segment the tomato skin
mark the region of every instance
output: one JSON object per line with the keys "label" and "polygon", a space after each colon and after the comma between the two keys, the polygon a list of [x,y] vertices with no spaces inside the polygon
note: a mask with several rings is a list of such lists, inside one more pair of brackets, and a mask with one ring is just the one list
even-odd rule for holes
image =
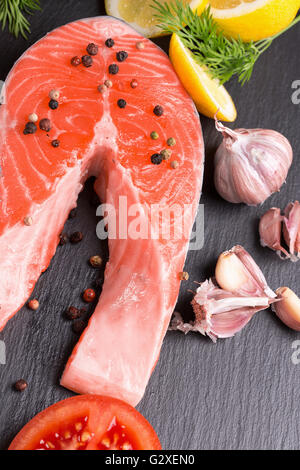
{"label": "tomato skin", "polygon": [[72,427],[76,421],[86,418],[87,424],[87,429],[93,437],[87,444],[83,450],[98,450],[102,448],[100,442],[104,435],[106,436],[113,420],[115,420],[126,429],[126,435],[132,445],[132,449],[145,450],[161,450],[161,444],[154,430],[148,421],[134,408],[130,405],[120,400],[114,398],[96,395],[79,395],[59,402],[51,406],[38,414],[30,421],[26,424],[13,440],[8,450],[31,450],[40,448],[40,442],[44,441],[50,435],[56,435],[56,433],[67,426]]}

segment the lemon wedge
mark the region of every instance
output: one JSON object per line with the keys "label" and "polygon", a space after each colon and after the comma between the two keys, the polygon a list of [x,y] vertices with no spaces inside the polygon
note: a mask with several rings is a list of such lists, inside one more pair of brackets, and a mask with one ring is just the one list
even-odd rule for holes
{"label": "lemon wedge", "polygon": [[224,86],[220,85],[218,80],[212,78],[205,68],[195,62],[191,53],[184,45],[177,34],[173,34],[171,38],[169,53],[173,66],[183,85],[193,100],[199,112],[212,119],[218,110],[217,118],[221,120],[231,122],[235,120],[237,114],[236,109],[231,97]]}
{"label": "lemon wedge", "polygon": [[244,41],[259,40],[273,35],[281,31],[289,25],[295,17],[300,7],[300,0],[210,0],[211,11],[214,18],[224,32],[229,36],[236,37],[240,36]]}
{"label": "lemon wedge", "polygon": [[[163,31],[157,25],[157,21],[155,17],[155,10],[152,8],[153,0],[105,0],[105,7],[107,14],[121,19],[125,21],[135,29],[146,37],[157,37],[163,35]],[[184,2],[189,4],[193,10],[200,14],[201,14],[208,2],[208,0],[183,0]],[[175,0],[164,0],[164,3],[172,4]]]}

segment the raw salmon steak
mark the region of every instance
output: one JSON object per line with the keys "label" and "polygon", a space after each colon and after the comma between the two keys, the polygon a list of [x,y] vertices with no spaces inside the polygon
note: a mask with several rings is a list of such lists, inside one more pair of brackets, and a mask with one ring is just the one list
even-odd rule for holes
{"label": "raw salmon steak", "polygon": [[[54,30],[31,47],[15,64],[5,83],[5,103],[0,110],[0,163],[1,167],[0,188],[0,329],[27,300],[39,276],[47,267],[56,250],[64,223],[76,202],[86,178],[96,176],[95,189],[103,203],[115,210],[117,224],[108,224],[110,258],[106,268],[103,290],[97,307],[68,362],[61,381],[63,386],[79,393],[95,393],[114,396],[136,405],[142,396],[157,359],[177,298],[191,230],[197,209],[201,190],[204,152],[200,121],[192,102],[179,81],[166,55],[154,44],[141,36],[124,23],[110,17],[97,17],[74,22]],[[86,48],[90,42],[98,45],[98,53],[92,56],[92,66],[70,64],[73,57],[87,55]],[[31,112],[38,116],[36,133],[28,134],[23,132]],[[50,90],[59,90],[58,107],[49,107]],[[174,235],[183,219],[185,228],[182,236]],[[152,217],[152,207],[163,209],[158,218]],[[172,155],[162,160],[162,149],[171,149]],[[172,210],[168,218],[163,212],[173,207],[185,210],[183,217],[180,210]],[[44,125],[39,125],[43,119],[50,119],[50,130]],[[171,233],[167,236],[162,232],[169,224]],[[108,87],[97,88],[109,79]],[[173,137],[174,141],[168,147],[167,140]],[[158,135],[154,139],[149,135],[155,131]]]}

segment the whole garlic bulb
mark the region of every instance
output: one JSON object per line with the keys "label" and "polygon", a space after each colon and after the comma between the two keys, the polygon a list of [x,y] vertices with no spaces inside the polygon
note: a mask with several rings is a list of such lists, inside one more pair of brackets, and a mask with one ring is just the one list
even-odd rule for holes
{"label": "whole garlic bulb", "polygon": [[293,152],[289,141],[281,134],[273,130],[255,129],[248,130],[244,129],[240,129],[232,130],[223,126],[220,122],[216,120],[216,129],[223,134],[223,141],[217,150],[215,157],[215,172],[214,177],[216,189],[223,198],[228,201],[234,203],[244,203],[250,205],[257,205],[265,201],[274,192],[279,191],[286,179],[293,157]]}

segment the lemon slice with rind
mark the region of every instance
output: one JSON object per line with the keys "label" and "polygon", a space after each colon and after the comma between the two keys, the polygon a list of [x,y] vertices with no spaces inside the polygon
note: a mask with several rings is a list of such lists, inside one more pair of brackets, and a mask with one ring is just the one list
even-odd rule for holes
{"label": "lemon slice with rind", "polygon": [[[105,7],[107,14],[121,19],[125,21],[135,29],[146,37],[156,37],[164,35],[162,29],[157,26],[157,21],[155,17],[155,10],[152,8],[153,0],[105,0]],[[208,0],[183,0],[184,2],[189,4],[193,10],[200,14],[201,14],[208,2]],[[163,0],[163,2],[171,4],[175,0]]]}
{"label": "lemon slice with rind", "polygon": [[292,21],[295,17],[300,7],[300,0],[210,0],[211,11],[214,18],[224,32],[229,36],[236,37],[240,36],[245,41],[258,40],[272,36],[286,28]]}
{"label": "lemon slice with rind", "polygon": [[217,118],[223,121],[231,122],[235,120],[237,114],[236,109],[231,97],[223,85],[219,84],[218,80],[212,78],[205,68],[196,63],[191,53],[184,45],[177,34],[173,34],[171,40],[169,53],[173,66],[183,85],[193,100],[199,112],[212,119],[217,112]]}

